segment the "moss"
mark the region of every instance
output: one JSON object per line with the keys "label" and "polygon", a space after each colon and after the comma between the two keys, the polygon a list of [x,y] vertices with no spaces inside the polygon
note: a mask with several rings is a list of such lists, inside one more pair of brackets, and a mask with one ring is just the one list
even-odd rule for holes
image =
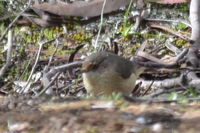
{"label": "moss", "polygon": [[131,49],[131,53],[135,53],[136,51],[140,46],[140,45],[141,44],[137,43],[133,45],[132,45]]}
{"label": "moss", "polygon": [[186,44],[187,42],[186,41],[181,39],[178,39],[174,41],[174,45],[178,47],[188,46]]}
{"label": "moss", "polygon": [[59,34],[63,32],[63,28],[58,26],[54,27],[53,33],[55,34]]}
{"label": "moss", "polygon": [[89,41],[89,40],[93,37],[89,34],[85,32],[87,31],[81,30],[79,31],[78,31],[75,33],[68,35],[67,38],[74,40],[76,44],[81,44],[81,43]]}
{"label": "moss", "polygon": [[67,30],[74,30],[77,25],[78,27],[79,23],[75,22],[80,19],[75,17],[72,18],[68,17],[70,18],[66,18],[66,22],[67,21],[65,25],[67,28]]}
{"label": "moss", "polygon": [[97,133],[97,128],[90,126],[89,124],[86,128],[84,133]]}
{"label": "moss", "polygon": [[130,40],[128,36],[124,36],[121,41],[122,42],[126,42],[130,41]]}

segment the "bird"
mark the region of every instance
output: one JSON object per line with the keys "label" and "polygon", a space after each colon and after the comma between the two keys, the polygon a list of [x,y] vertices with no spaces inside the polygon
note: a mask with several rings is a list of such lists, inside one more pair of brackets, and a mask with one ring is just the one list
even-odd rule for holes
{"label": "bird", "polygon": [[92,95],[100,95],[104,94],[106,95],[110,95],[113,93],[115,93],[130,94],[134,88],[136,80],[139,76],[145,69],[145,68],[139,65],[134,62],[119,56],[113,53],[105,51],[100,51],[102,52],[96,52],[86,57],[82,64],[82,72],[83,84],[87,92],[88,93]]}

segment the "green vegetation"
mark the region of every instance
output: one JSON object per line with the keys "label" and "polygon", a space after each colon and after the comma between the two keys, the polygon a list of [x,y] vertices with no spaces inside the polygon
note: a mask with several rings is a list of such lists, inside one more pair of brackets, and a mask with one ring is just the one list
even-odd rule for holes
{"label": "green vegetation", "polygon": [[129,12],[130,13],[133,1],[134,0],[131,0],[129,5],[124,15],[123,22],[121,29],[119,29],[119,32],[126,38],[129,34],[130,29],[133,27],[133,24],[130,24],[129,20],[128,22],[129,18],[128,20],[129,16]]}
{"label": "green vegetation", "polygon": [[188,3],[181,3],[183,4],[178,4],[178,5],[176,9],[177,11],[184,12],[189,12],[189,7]]}
{"label": "green vegetation", "polygon": [[196,89],[197,88],[192,87],[188,87],[185,93],[184,94],[185,96],[192,97],[197,97],[199,95]]}
{"label": "green vegetation", "polygon": [[188,46],[188,43],[184,40],[180,39],[176,39],[173,43],[174,45],[180,48],[184,46]]}
{"label": "green vegetation", "polygon": [[188,98],[192,98],[200,96],[199,95],[199,94],[195,88],[193,87],[188,87],[186,91],[183,93],[173,92],[169,94],[167,94],[168,99],[171,100],[176,100],[181,103],[185,103],[189,102],[188,99]]}
{"label": "green vegetation", "polygon": [[1,0],[0,3],[0,16],[3,16],[5,12],[5,9],[4,4]]}
{"label": "green vegetation", "polygon": [[184,30],[187,26],[185,24],[181,23],[177,23],[177,24],[176,28],[182,30]]}

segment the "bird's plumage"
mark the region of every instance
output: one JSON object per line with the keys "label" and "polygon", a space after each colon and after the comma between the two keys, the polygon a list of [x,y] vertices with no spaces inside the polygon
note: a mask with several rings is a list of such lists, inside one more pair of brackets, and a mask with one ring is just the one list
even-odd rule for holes
{"label": "bird's plumage", "polygon": [[82,67],[83,73],[83,82],[86,89],[88,93],[91,93],[96,95],[102,93],[106,94],[110,94],[113,92],[130,93],[134,87],[135,86],[135,82],[137,78],[143,69],[139,70],[140,68],[141,67],[128,60],[115,54],[108,52],[96,52],[87,57],[86,58],[83,63]]}

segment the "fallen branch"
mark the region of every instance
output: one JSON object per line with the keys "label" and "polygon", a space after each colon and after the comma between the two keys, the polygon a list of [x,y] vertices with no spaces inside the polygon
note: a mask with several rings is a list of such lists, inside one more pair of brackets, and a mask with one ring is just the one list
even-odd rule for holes
{"label": "fallen branch", "polygon": [[56,39],[51,39],[53,40],[49,40],[45,42],[39,44],[39,50],[38,50],[35,62],[33,66],[30,74],[28,78],[27,83],[22,89],[20,92],[20,93],[24,92],[28,92],[30,88],[27,88],[28,84],[29,84],[31,79],[36,67],[39,60],[39,59],[41,52],[42,49],[44,45],[51,42],[55,40]]}
{"label": "fallen branch", "polygon": [[11,63],[12,57],[12,51],[13,41],[12,43],[13,38],[13,34],[11,28],[8,32],[8,38],[7,47],[7,51],[6,64],[1,68],[0,73],[0,78],[2,78],[4,74],[9,67]]}
{"label": "fallen branch", "polygon": [[149,22],[149,26],[152,28],[154,28],[161,29],[170,33],[184,40],[189,41],[190,41],[190,38],[186,36],[182,35],[179,33],[173,30],[161,25],[150,23]]}
{"label": "fallen branch", "polygon": [[[104,0],[93,0],[88,2],[82,1],[76,1],[72,3],[68,3],[60,1],[56,1],[56,3],[54,4],[49,3],[45,2],[40,4],[39,3],[35,3],[33,6],[33,7],[50,13],[62,16],[71,16],[90,17],[100,16],[101,12],[103,6]],[[109,13],[113,11],[115,11],[121,7],[123,7],[127,6],[130,2],[130,0],[107,0],[105,8],[103,13]],[[145,1],[149,2],[166,3],[164,4],[169,3],[173,4],[174,3],[180,3],[189,1],[187,0],[178,0],[174,1],[170,0],[145,0]],[[137,0],[133,0],[135,1]]]}
{"label": "fallen branch", "polygon": [[[181,63],[185,61],[185,58],[184,58],[187,53],[188,53],[188,49],[184,49],[181,53],[180,52],[178,56],[177,54],[176,61],[171,63],[166,63],[159,59],[149,54],[142,51],[137,51],[137,57],[135,57],[133,57],[131,61],[132,61],[137,64],[145,67],[152,68],[177,68],[177,66],[181,64]],[[142,62],[138,57],[143,57],[144,58],[150,60],[147,62]]]}
{"label": "fallen branch", "polygon": [[47,84],[45,88],[44,86],[44,89],[38,93],[35,97],[37,97],[41,96],[44,92],[48,90],[51,85],[52,85],[59,75],[61,73],[56,73],[54,77],[48,84],[48,86]]}
{"label": "fallen branch", "polygon": [[[74,2],[71,4],[65,2],[57,1],[56,4],[44,3],[40,4],[36,3],[33,5],[33,7],[47,12],[62,16],[73,16],[88,17],[92,17],[99,16],[101,13],[104,1],[105,0],[95,0],[88,2],[78,1]],[[105,8],[103,12],[104,13],[108,13],[116,10],[129,4],[130,2],[130,0],[107,0]]]}
{"label": "fallen branch", "polygon": [[185,20],[172,20],[166,19],[152,18],[145,18],[145,20],[150,21],[154,21],[158,22],[156,21],[163,22],[168,22],[177,23],[181,23],[186,25],[190,27],[191,29],[191,24],[188,22],[183,21]]}
{"label": "fallen branch", "polygon": [[168,88],[176,86],[179,86],[182,82],[182,77],[176,77],[178,78],[167,79],[159,81],[154,80],[153,84],[152,85],[152,81],[141,80],[137,80],[136,83],[136,84],[142,82],[141,87],[144,88],[148,88],[151,84],[151,88],[158,89],[164,88]]}
{"label": "fallen branch", "polygon": [[64,72],[62,71],[68,70],[74,68],[81,67],[82,63],[82,61],[77,61],[75,62],[74,62],[66,64],[59,66],[56,67],[49,70],[48,72],[46,71],[43,72],[43,76],[41,81],[44,87],[45,87],[51,82],[51,78],[59,72]]}

